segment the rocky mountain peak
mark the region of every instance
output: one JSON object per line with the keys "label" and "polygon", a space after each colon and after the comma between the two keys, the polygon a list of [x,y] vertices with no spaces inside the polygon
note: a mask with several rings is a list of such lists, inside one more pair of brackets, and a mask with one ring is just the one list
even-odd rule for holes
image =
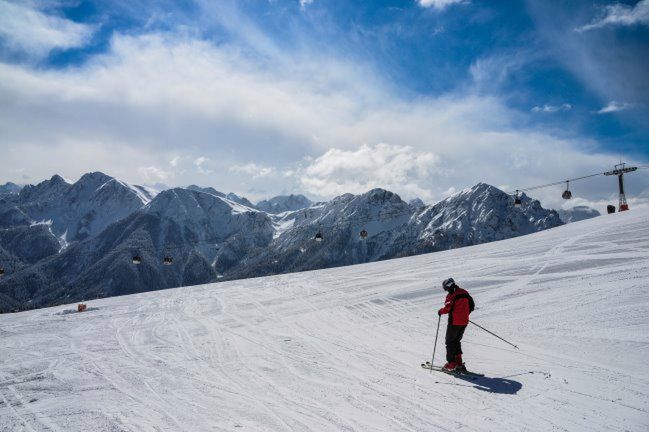
{"label": "rocky mountain peak", "polygon": [[12,182],[7,182],[6,184],[2,185],[0,185],[0,195],[11,194],[18,194],[22,188],[21,186],[16,184]]}
{"label": "rocky mountain peak", "polygon": [[49,181],[50,183],[55,184],[61,184],[63,183],[67,184],[68,183],[64,178],[57,174],[54,174]]}
{"label": "rocky mountain peak", "polygon": [[20,198],[22,202],[29,202],[35,200],[48,200],[60,195],[69,189],[72,186],[64,180],[60,175],[54,175],[48,180],[43,181],[35,185],[28,185],[22,188],[20,192]]}
{"label": "rocky mountain peak", "polygon": [[397,204],[405,203],[397,194],[387,190],[380,188],[376,188],[371,190],[364,194],[360,195],[360,200],[366,200],[371,203],[384,203],[388,202],[393,203],[399,203]]}
{"label": "rocky mountain peak", "polygon": [[270,199],[261,201],[256,204],[256,208],[257,208],[268,213],[281,213],[289,211],[294,211],[309,207],[313,203],[303,195],[299,194],[297,195],[292,194],[288,195],[277,196]]}
{"label": "rocky mountain peak", "polygon": [[86,173],[79,179],[77,183],[96,184],[100,185],[114,178],[101,172],[97,171],[97,172]]}

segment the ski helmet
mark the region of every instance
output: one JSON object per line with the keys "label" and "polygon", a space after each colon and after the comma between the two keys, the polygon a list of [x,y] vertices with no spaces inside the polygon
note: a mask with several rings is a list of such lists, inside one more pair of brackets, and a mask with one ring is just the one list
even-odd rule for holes
{"label": "ski helmet", "polygon": [[449,278],[445,280],[444,280],[442,284],[443,288],[445,291],[449,291],[455,286],[455,282],[453,278]]}

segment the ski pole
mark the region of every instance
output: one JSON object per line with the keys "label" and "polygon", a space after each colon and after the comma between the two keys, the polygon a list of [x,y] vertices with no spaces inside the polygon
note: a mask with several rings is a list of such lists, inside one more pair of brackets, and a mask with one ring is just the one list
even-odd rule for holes
{"label": "ski pole", "polygon": [[441,318],[441,315],[438,315],[438,322],[435,340],[432,358],[431,359],[431,367],[430,371],[432,374],[432,366],[433,368],[435,354],[438,336]]}
{"label": "ski pole", "polygon": [[517,346],[511,343],[497,335],[483,327],[470,320],[469,321],[469,322],[483,330],[492,335],[503,341],[517,349],[519,349]]}

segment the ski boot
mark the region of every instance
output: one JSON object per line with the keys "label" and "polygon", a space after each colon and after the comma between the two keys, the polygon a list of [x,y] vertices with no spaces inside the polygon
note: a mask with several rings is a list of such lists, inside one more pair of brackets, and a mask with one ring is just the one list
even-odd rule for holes
{"label": "ski boot", "polygon": [[455,362],[447,362],[441,369],[447,372],[453,372],[456,370],[456,366],[457,366]]}
{"label": "ski boot", "polygon": [[462,360],[462,356],[463,355],[459,354],[457,355],[456,356],[456,364],[455,371],[457,372],[464,373],[468,372],[466,367]]}

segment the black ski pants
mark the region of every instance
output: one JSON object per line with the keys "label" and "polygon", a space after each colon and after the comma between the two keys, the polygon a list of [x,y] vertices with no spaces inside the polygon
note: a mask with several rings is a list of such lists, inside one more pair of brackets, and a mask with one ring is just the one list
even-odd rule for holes
{"label": "black ski pants", "polygon": [[446,334],[445,340],[446,348],[446,358],[448,362],[455,362],[457,354],[462,354],[461,345],[461,340],[463,336],[466,326],[454,325],[448,324]]}

